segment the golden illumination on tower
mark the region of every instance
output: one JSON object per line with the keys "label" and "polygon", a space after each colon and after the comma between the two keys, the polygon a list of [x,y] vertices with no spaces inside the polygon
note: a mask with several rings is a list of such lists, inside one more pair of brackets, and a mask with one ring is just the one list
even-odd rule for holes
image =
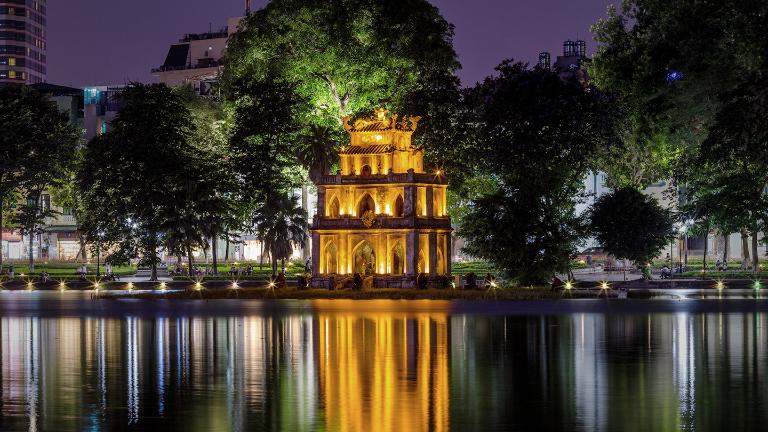
{"label": "golden illumination on tower", "polygon": [[313,266],[313,285],[329,287],[343,281],[355,273],[369,280],[369,286],[384,287],[414,287],[417,275],[423,274],[433,283],[442,283],[450,273],[451,239],[451,228],[447,210],[447,179],[442,171],[426,172],[423,161],[423,150],[413,144],[412,137],[418,126],[421,117],[392,115],[383,109],[377,109],[371,117],[353,119],[348,117],[343,120],[344,127],[350,136],[350,143],[340,151],[340,170],[334,175],[324,175],[318,183],[318,212],[314,219],[312,228]]}

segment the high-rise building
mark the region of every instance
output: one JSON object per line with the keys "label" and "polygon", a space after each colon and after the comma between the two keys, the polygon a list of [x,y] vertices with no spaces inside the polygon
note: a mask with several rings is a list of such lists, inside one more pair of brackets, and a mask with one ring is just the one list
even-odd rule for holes
{"label": "high-rise building", "polygon": [[46,65],[46,0],[0,0],[0,85],[17,84],[34,84],[46,81],[47,70]]}

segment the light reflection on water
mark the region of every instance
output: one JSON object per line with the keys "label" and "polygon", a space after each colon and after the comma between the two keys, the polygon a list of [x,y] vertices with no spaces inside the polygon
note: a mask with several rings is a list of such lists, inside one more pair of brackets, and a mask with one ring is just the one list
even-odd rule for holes
{"label": "light reflection on water", "polygon": [[0,319],[0,430],[268,430],[396,431],[487,430],[758,430],[768,419],[766,408],[766,313],[573,313],[557,315],[522,315],[454,313],[449,302],[390,302],[358,303],[320,301],[309,308],[272,313],[219,316],[127,316],[57,317],[5,316]]}

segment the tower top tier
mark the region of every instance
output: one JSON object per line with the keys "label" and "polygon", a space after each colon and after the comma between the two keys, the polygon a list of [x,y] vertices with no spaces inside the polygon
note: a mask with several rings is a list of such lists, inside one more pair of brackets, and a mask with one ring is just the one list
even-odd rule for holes
{"label": "tower top tier", "polygon": [[395,114],[390,115],[386,109],[377,109],[372,117],[353,120],[348,116],[343,119],[344,128],[351,135],[350,146],[392,146],[400,150],[407,150],[412,146],[411,137],[415,131],[421,118],[417,116],[399,116]]}

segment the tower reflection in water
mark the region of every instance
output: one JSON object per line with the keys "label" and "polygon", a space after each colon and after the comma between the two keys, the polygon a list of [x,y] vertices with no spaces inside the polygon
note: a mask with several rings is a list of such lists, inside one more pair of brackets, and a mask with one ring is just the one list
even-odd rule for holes
{"label": "tower reflection in water", "polygon": [[98,430],[171,430],[206,431],[255,430],[407,431],[476,430],[758,430],[768,423],[768,316],[761,313],[701,314],[677,313],[620,315],[578,313],[554,316],[451,315],[442,303],[350,303],[334,301],[313,303],[312,311],[237,317],[153,318],[0,318],[0,431]]}
{"label": "tower reflection in water", "polygon": [[171,318],[141,319],[132,317],[117,319],[91,318],[0,318],[1,375],[0,398],[0,430],[110,430],[130,427],[141,430],[155,430],[160,427],[182,427],[188,430],[249,430],[253,429],[371,431],[418,430],[445,430],[448,425],[448,404],[447,313],[324,313],[321,308],[316,314],[225,318]]}

